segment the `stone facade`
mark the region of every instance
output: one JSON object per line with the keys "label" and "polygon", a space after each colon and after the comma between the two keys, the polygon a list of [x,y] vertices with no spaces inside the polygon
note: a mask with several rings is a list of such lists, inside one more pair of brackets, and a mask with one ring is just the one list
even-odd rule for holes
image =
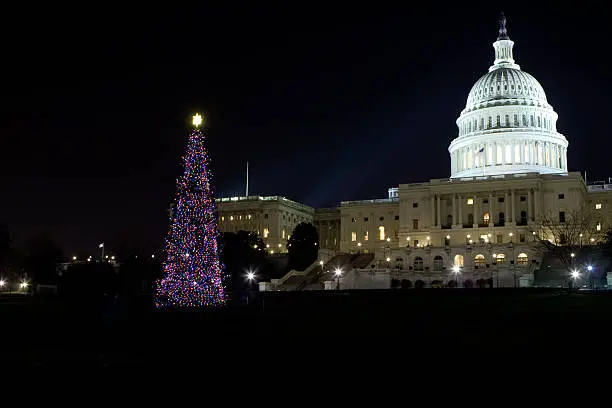
{"label": "stone facade", "polygon": [[218,223],[220,232],[236,232],[241,230],[255,232],[262,238],[271,254],[286,252],[286,244],[295,227],[301,222],[312,223],[314,218],[314,208],[279,196],[250,196],[248,197],[236,197],[220,198],[216,200]]}

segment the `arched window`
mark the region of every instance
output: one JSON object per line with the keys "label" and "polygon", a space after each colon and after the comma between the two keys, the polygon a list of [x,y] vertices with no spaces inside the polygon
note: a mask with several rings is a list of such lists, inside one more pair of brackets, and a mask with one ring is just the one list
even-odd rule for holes
{"label": "arched window", "polygon": [[506,224],[505,223],[505,214],[502,212],[501,211],[498,215],[499,224],[502,225]]}
{"label": "arched window", "polygon": [[438,255],[434,257],[433,262],[433,270],[436,271],[441,271],[443,267],[443,258],[440,256]]}
{"label": "arched window", "polygon": [[423,269],[423,259],[420,257],[415,257],[413,263],[413,267],[415,271],[422,271]]}
{"label": "arched window", "polygon": [[484,118],[481,118],[480,123],[480,130],[483,130],[484,126]]}
{"label": "arched window", "polygon": [[541,127],[541,117],[538,116],[537,119],[538,127]]}
{"label": "arched window", "polygon": [[479,254],[475,256],[474,261],[475,265],[478,267],[484,266],[485,262],[485,258],[484,255],[480,254]]}
{"label": "arched window", "polygon": [[519,126],[518,114],[517,116],[515,113],[514,118],[514,126],[517,127]]}
{"label": "arched window", "polygon": [[490,115],[488,118],[488,127],[486,128],[491,128],[492,126],[492,118]]}
{"label": "arched window", "polygon": [[488,225],[490,221],[490,217],[489,212],[485,212],[483,215],[483,220],[484,224],[487,224]]}
{"label": "arched window", "polygon": [[503,254],[497,254],[496,259],[497,259],[497,263],[505,263],[506,259],[505,255]]}
{"label": "arched window", "polygon": [[526,115],[523,115],[522,118],[523,126],[527,126],[527,119]]}
{"label": "arched window", "polygon": [[534,127],[535,125],[534,121],[534,117],[532,114],[530,117],[530,123],[531,127]]}
{"label": "arched window", "polygon": [[468,125],[468,132],[471,132],[472,130],[472,126],[471,121]]}
{"label": "arched window", "polygon": [[379,238],[381,241],[385,240],[385,228],[384,226],[380,226],[378,227],[379,231]]}
{"label": "arched window", "polygon": [[508,127],[510,126],[509,115],[505,115],[505,126]]}
{"label": "arched window", "polygon": [[496,126],[499,127],[501,126],[500,116],[498,115],[497,114],[496,121]]}
{"label": "arched window", "polygon": [[524,265],[528,263],[528,258],[527,254],[524,253],[520,253],[517,257],[517,264],[522,265]]}
{"label": "arched window", "polygon": [[462,255],[458,254],[454,256],[454,266],[463,267],[464,265],[464,258]]}

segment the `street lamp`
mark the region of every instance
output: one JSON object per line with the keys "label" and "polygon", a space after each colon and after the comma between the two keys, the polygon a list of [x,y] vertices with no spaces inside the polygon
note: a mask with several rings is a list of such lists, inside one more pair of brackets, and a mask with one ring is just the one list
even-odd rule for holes
{"label": "street lamp", "polygon": [[452,270],[455,275],[456,285],[457,289],[459,287],[458,282],[458,276],[460,272],[460,267],[458,265],[454,265],[456,266],[453,266]]}
{"label": "street lamp", "polygon": [[341,289],[340,288],[340,278],[342,274],[342,271],[339,267],[335,269],[334,273],[337,279],[337,290]]}
{"label": "street lamp", "polygon": [[510,242],[512,243],[512,240],[513,234],[511,231],[509,234],[510,238]]}
{"label": "street lamp", "polygon": [[75,257],[74,255],[72,258],[73,261],[76,261],[77,259],[76,255]]}
{"label": "street lamp", "polygon": [[6,281],[4,279],[0,279],[0,288],[2,288],[6,285]]}
{"label": "street lamp", "polygon": [[390,257],[386,257],[386,260],[388,264],[388,270],[390,267],[390,262],[391,258]]}
{"label": "street lamp", "polygon": [[249,271],[246,276],[248,281],[249,281],[250,286],[250,290],[252,290],[252,285],[255,278],[255,273],[253,271]]}
{"label": "street lamp", "polygon": [[593,273],[593,267],[592,265],[588,265],[587,268],[587,270],[589,273],[590,288],[593,289],[594,289],[594,284]]}

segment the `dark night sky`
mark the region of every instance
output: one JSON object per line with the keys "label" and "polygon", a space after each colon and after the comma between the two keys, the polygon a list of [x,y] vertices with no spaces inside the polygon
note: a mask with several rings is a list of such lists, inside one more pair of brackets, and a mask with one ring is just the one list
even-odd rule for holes
{"label": "dark night sky", "polygon": [[[334,205],[343,200],[385,197],[388,186],[449,176],[448,144],[457,134],[456,121],[472,85],[492,64],[500,5],[465,10],[398,8],[332,8],[305,2],[300,8],[254,8],[234,3],[231,8],[202,8],[131,10],[22,10],[4,14],[0,26],[2,42],[2,85],[0,119],[0,222],[7,222],[18,240],[42,232],[48,233],[70,253],[95,252],[101,240],[111,249],[124,240],[162,242],[167,228],[166,208],[172,197],[192,113],[205,111],[217,194],[227,196],[244,192],[244,162],[250,161],[251,194],[281,195],[316,207]],[[559,118],[558,128],[570,141],[568,162],[571,170],[587,171],[590,180],[612,176],[608,161],[612,145],[608,135],[611,91],[608,17],[600,10],[530,7],[505,8],[517,63],[541,82]]]}

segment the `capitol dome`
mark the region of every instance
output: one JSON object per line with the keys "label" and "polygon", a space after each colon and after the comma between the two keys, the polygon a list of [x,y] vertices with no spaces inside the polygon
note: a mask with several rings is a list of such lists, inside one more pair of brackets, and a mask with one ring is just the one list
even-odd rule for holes
{"label": "capitol dome", "polygon": [[568,143],[565,137],[556,130],[557,115],[548,103],[544,90],[535,78],[522,70],[515,62],[512,54],[514,42],[510,40],[506,33],[505,20],[502,20],[499,32],[499,37],[493,45],[496,57],[488,72],[476,81],[468,96],[466,105],[456,122],[459,129],[459,136],[452,141],[449,147],[451,158],[451,177],[455,178],[532,172],[545,173],[567,173],[567,149]]}

